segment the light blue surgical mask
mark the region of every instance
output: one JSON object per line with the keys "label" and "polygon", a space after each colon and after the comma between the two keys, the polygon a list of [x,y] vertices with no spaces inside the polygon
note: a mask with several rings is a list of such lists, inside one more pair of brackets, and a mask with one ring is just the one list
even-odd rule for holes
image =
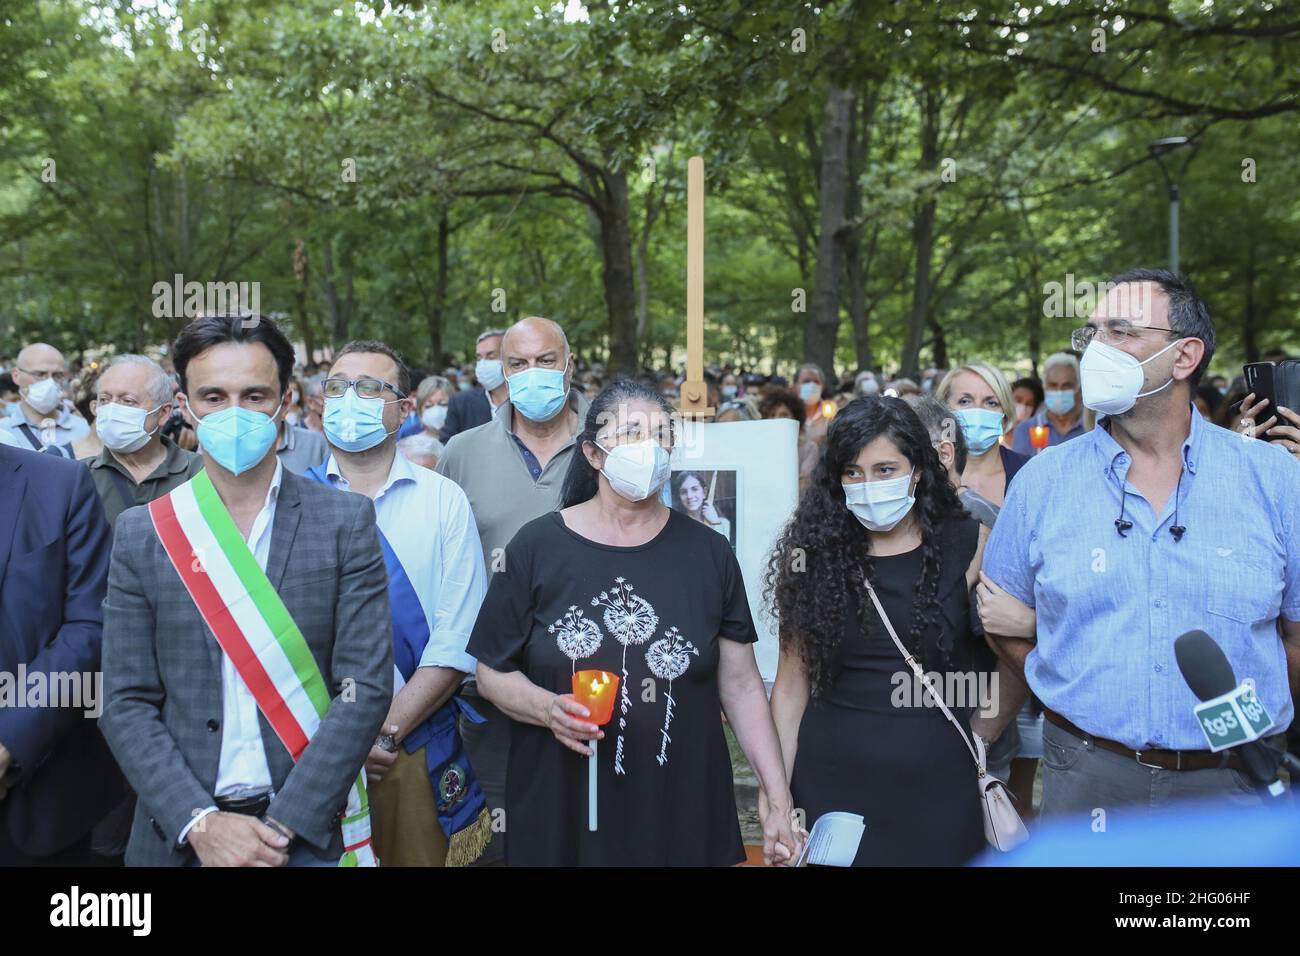
{"label": "light blue surgical mask", "polygon": [[362,452],[379,444],[391,433],[384,427],[383,416],[386,403],[382,398],[360,398],[353,387],[349,387],[342,397],[326,398],[323,419],[324,431],[331,445],[345,452]]}
{"label": "light blue surgical mask", "polygon": [[801,399],[806,405],[821,397],[822,388],[816,381],[806,381],[799,386],[799,394]]}
{"label": "light blue surgical mask", "polygon": [[239,406],[232,406],[205,416],[198,421],[196,432],[199,443],[216,464],[235,475],[239,475],[258,465],[265,457],[277,440],[278,432],[275,417],[266,414]]}
{"label": "light blue surgical mask", "polygon": [[564,383],[565,371],[533,367],[518,372],[507,377],[511,404],[527,419],[537,422],[549,421],[562,409],[567,398],[567,390]]}
{"label": "light blue surgical mask", "polygon": [[1064,415],[1070,413],[1075,407],[1075,395],[1073,390],[1047,390],[1045,394],[1044,405],[1048,412],[1058,415]]}
{"label": "light blue surgical mask", "polygon": [[725,400],[731,400],[735,398],[737,393],[737,385],[725,385],[725,384],[720,387],[721,394]]}
{"label": "light blue surgical mask", "polygon": [[911,491],[911,483],[915,473],[914,469],[907,474],[891,479],[842,484],[847,506],[863,526],[872,531],[887,532],[897,526],[912,508],[916,500]]}
{"label": "light blue surgical mask", "polygon": [[961,426],[969,453],[976,456],[984,454],[998,442],[1002,435],[1004,419],[1001,412],[985,409],[970,408],[955,410],[954,414]]}

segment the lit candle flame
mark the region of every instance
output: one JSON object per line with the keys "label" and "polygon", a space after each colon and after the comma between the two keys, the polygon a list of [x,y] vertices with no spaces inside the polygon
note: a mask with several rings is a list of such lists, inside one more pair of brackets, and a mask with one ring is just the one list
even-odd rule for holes
{"label": "lit candle flame", "polygon": [[599,680],[595,678],[593,678],[591,687],[593,695],[598,694],[601,688]]}

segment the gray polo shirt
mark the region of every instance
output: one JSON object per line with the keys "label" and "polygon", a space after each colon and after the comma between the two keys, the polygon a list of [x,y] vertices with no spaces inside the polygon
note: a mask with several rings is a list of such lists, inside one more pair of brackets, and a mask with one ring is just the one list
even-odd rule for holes
{"label": "gray polo shirt", "polygon": [[309,469],[324,462],[329,456],[329,449],[326,440],[322,434],[313,430],[285,424],[284,433],[284,444],[277,449],[277,455],[285,469],[295,474],[302,475]]}
{"label": "gray polo shirt", "polygon": [[[451,437],[434,470],[458,483],[469,499],[480,536],[488,571],[493,572],[493,551],[504,548],[524,524],[558,508],[563,484],[576,446],[573,435],[545,466],[535,482],[512,432],[513,406],[507,400],[497,409],[491,421]],[[571,389],[568,398],[569,407],[577,413],[580,428],[586,417],[589,401],[576,389]]]}

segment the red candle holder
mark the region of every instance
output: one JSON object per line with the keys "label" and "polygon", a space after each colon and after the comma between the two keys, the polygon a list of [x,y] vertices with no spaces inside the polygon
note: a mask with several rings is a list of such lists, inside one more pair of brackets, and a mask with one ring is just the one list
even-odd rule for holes
{"label": "red candle holder", "polygon": [[615,700],[618,692],[619,675],[601,670],[584,670],[572,674],[572,693],[575,700],[587,708],[591,715],[584,719],[601,727],[611,719]]}
{"label": "red candle holder", "polygon": [[1040,451],[1047,447],[1049,442],[1049,427],[1046,425],[1031,425],[1030,432],[1031,445],[1035,450]]}

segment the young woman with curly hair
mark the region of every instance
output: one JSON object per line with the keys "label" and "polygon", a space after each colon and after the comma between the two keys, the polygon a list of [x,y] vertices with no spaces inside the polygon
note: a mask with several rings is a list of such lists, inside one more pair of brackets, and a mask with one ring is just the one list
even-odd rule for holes
{"label": "young woman with curly hair", "polygon": [[[869,577],[900,639],[927,673],[972,673],[975,641],[970,628],[970,590],[978,578],[986,531],[963,510],[920,418],[901,398],[875,397],[852,401],[831,421],[824,450],[808,488],[772,553],[766,578],[769,600],[780,624],[781,655],[771,703],[795,804],[810,826],[823,813],[839,810],[862,814],[867,825],[854,865],[936,865],[964,863],[985,846],[974,764],[960,736],[913,678],[871,602],[863,582]],[[972,710],[947,701],[958,719],[969,722]]]}

